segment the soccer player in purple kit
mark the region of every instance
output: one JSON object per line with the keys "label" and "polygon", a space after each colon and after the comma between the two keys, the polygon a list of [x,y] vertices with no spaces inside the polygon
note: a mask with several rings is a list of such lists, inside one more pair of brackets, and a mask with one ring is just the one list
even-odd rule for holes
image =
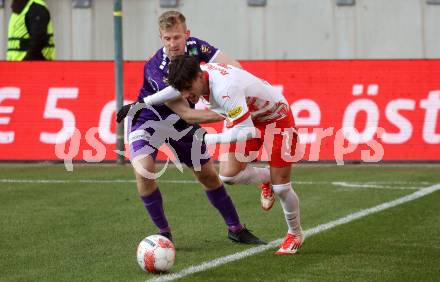
{"label": "soccer player in purple kit", "polygon": [[[228,238],[233,241],[248,244],[266,244],[242,225],[234,205],[216,171],[205,144],[202,144],[200,154],[195,157],[192,149],[194,134],[198,127],[188,124],[194,120],[201,120],[205,122],[222,121],[223,117],[211,111],[205,111],[199,116],[189,116],[180,118],[171,110],[187,106],[188,101],[182,98],[179,92],[169,86],[166,81],[170,59],[176,56],[186,54],[196,57],[201,62],[214,62],[232,65],[240,67],[239,63],[208,43],[192,36],[186,26],[185,18],[179,11],[168,11],[159,16],[159,28],[161,40],[164,47],[160,49],[144,64],[144,81],[138,97],[138,102],[123,106],[118,113],[118,122],[122,122],[134,105],[147,105],[158,104],[158,100],[170,101],[160,105],[138,108],[134,118],[129,120],[129,141],[131,160],[135,173],[138,192],[151,219],[158,228],[160,234],[172,239],[171,230],[164,212],[162,196],[154,176],[155,170],[155,162],[159,147],[164,143],[173,151],[178,160],[193,170],[194,174],[204,187],[207,196],[210,202],[220,213],[228,227]],[[154,101],[149,100],[155,92]]]}

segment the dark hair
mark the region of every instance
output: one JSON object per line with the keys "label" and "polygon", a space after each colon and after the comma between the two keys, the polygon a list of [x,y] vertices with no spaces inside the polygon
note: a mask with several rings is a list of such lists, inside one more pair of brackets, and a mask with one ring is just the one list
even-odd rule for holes
{"label": "dark hair", "polygon": [[167,79],[169,84],[179,91],[183,90],[187,90],[191,88],[192,83],[196,78],[198,73],[202,71],[199,62],[195,57],[187,55],[183,55],[181,56],[177,56],[173,59],[169,65],[169,73]]}

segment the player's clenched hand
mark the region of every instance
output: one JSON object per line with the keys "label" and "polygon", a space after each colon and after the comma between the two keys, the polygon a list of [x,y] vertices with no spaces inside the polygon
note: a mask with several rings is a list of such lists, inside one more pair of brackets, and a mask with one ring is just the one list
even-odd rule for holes
{"label": "player's clenched hand", "polygon": [[137,118],[138,118],[140,113],[143,108],[147,107],[145,103],[142,101],[141,103],[140,101],[125,105],[118,111],[117,116],[117,121],[118,123],[128,116],[132,116],[133,117],[132,124],[136,123]]}
{"label": "player's clenched hand", "polygon": [[129,104],[122,106],[120,110],[118,111],[117,116],[117,122],[119,123],[124,120],[128,113],[130,109],[135,103],[130,103],[132,104]]}

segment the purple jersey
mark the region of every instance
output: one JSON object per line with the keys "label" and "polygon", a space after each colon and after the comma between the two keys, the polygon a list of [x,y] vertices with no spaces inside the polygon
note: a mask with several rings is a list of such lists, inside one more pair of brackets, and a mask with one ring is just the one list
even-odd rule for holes
{"label": "purple jersey", "polygon": [[[168,86],[166,79],[170,60],[165,53],[165,48],[161,48],[144,65],[144,79],[143,84],[138,97],[138,101],[145,97],[153,94],[163,89]],[[186,44],[186,54],[197,57],[200,62],[210,62],[214,59],[218,52],[218,49],[204,41],[193,37],[189,37]],[[158,120],[157,114],[151,110],[143,109],[139,116],[139,122],[153,119]],[[163,120],[172,113],[173,113],[166,105],[158,105],[153,107]],[[182,120],[175,124],[180,128],[188,126],[186,122]]]}

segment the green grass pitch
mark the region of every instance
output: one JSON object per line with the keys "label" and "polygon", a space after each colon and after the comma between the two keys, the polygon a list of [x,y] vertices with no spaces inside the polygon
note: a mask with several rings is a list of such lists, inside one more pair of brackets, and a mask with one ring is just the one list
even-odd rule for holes
{"label": "green grass pitch", "polygon": [[[137,245],[145,236],[157,233],[137,195],[131,166],[97,165],[74,165],[74,172],[67,172],[62,165],[34,165],[0,164],[0,281],[145,281],[159,276],[143,272],[136,263],[135,253]],[[309,237],[297,255],[280,257],[273,254],[275,248],[217,267],[183,277],[181,281],[438,281],[440,276],[440,190],[419,199],[370,215]],[[440,165],[358,165],[344,166],[322,165],[299,165],[293,169],[294,188],[300,197],[302,225],[305,230],[350,214],[415,192],[419,189],[440,183]],[[171,273],[176,273],[190,267],[251,248],[233,243],[227,239],[225,225],[216,210],[210,206],[200,185],[187,169],[182,173],[174,168],[169,168],[159,180],[168,219],[172,228],[177,254]],[[236,206],[242,222],[257,235],[268,241],[284,237],[286,228],[279,201],[268,213],[260,209],[259,202],[259,191],[256,186],[228,186],[228,190]]]}

